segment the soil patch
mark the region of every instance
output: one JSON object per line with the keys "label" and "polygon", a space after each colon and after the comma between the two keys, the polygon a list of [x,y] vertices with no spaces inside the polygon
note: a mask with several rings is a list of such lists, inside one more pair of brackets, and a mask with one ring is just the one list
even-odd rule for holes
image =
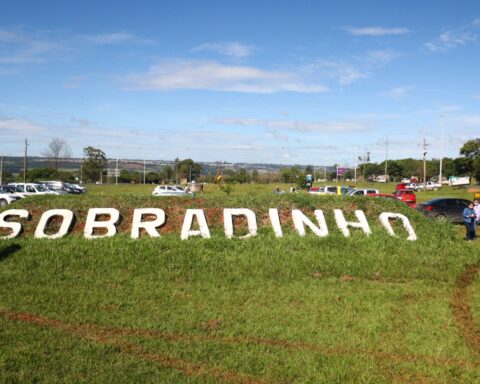
{"label": "soil patch", "polygon": [[473,265],[468,267],[456,281],[456,285],[450,304],[453,311],[455,322],[459,330],[467,345],[480,357],[480,331],[476,326],[474,322],[473,315],[471,310],[470,299],[468,291],[469,286],[474,282],[480,268],[478,265]]}

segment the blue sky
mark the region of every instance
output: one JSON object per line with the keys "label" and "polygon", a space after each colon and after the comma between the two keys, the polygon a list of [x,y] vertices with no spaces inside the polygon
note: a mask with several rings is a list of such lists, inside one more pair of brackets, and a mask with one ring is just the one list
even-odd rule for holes
{"label": "blue sky", "polygon": [[369,151],[373,161],[384,161],[387,136],[389,158],[421,157],[420,143],[424,136],[429,144],[428,158],[439,157],[442,115],[445,134],[445,156],[457,156],[462,143],[480,135],[480,2],[476,1],[207,1],[2,1],[0,16],[0,154],[22,155],[24,138],[29,139],[29,154],[41,155],[52,138],[59,137],[67,140],[75,157],[82,157],[82,148],[89,145],[103,149],[110,158],[166,159],[191,158],[197,161],[217,161],[323,165],[337,163],[352,166],[355,158]]}

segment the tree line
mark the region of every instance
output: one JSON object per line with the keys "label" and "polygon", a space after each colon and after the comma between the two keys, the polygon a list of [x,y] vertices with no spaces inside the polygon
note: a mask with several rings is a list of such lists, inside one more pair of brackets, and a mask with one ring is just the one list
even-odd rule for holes
{"label": "tree line", "polygon": [[[59,179],[65,181],[81,181],[85,183],[108,182],[114,180],[111,163],[108,171],[109,164],[107,156],[103,150],[90,146],[83,148],[84,160],[79,171],[72,172],[61,169],[61,160],[70,157],[70,149],[66,140],[57,138],[52,140],[43,155],[51,161],[51,167],[45,168],[27,169],[27,180],[33,181]],[[213,182],[215,174],[204,172],[201,164],[195,162],[191,159],[181,159],[176,158],[173,165],[166,165],[157,171],[130,170],[120,169],[117,179],[121,183],[178,183],[182,181]],[[229,183],[289,183],[301,186],[305,183],[306,175],[311,175],[318,179],[326,178],[332,180],[336,179],[336,172],[329,172],[325,174],[325,167],[316,168],[312,165],[305,166],[295,165],[283,168],[275,172],[261,172],[245,168],[221,170],[225,181]],[[376,163],[370,162],[357,166],[357,180],[361,180],[364,174],[366,180],[373,180],[375,176],[383,175],[387,164],[387,173],[391,181],[398,181],[403,178],[408,178],[412,176],[423,177],[423,160],[408,158]],[[480,183],[480,137],[467,141],[460,149],[458,158],[442,158],[442,175],[446,178],[453,176],[470,176]],[[440,174],[440,159],[426,160],[426,180],[435,180]],[[353,180],[355,176],[355,169],[348,169],[338,180]],[[20,178],[9,172],[3,172],[3,179],[8,182]]]}

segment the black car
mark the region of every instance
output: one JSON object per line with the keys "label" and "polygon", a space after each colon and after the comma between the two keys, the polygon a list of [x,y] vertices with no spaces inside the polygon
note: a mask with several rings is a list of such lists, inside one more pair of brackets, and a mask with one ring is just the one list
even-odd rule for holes
{"label": "black car", "polygon": [[424,203],[417,204],[416,209],[423,213],[427,217],[440,221],[448,220],[454,223],[463,223],[463,212],[466,207],[472,202],[466,199],[456,198],[437,198]]}

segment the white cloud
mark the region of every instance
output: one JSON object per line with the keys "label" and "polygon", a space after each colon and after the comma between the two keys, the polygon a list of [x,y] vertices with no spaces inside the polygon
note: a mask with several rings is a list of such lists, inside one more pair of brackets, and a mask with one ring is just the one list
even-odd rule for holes
{"label": "white cloud", "polygon": [[437,108],[442,112],[447,113],[451,113],[460,111],[465,107],[458,105],[436,105],[436,109]]}
{"label": "white cloud", "polygon": [[202,44],[192,49],[192,51],[196,52],[201,51],[210,51],[215,52],[222,55],[235,57],[238,58],[242,58],[247,57],[253,54],[257,49],[254,45],[248,45],[238,42],[220,42],[218,43],[208,43]]}
{"label": "white cloud", "polygon": [[473,127],[477,128],[480,127],[480,115],[458,115],[460,116],[455,116],[448,119],[449,121],[462,127]]}
{"label": "white cloud", "polygon": [[276,130],[280,129],[298,132],[314,132],[335,133],[358,132],[366,131],[372,129],[369,125],[362,122],[350,121],[319,121],[315,122],[305,121],[283,120],[253,119],[255,118],[235,118],[221,117],[213,120],[213,123],[223,125],[244,126],[259,127]]}
{"label": "white cloud", "polygon": [[69,58],[73,55],[87,48],[94,46],[116,45],[123,44],[145,44],[153,42],[151,41],[126,32],[118,32],[103,34],[79,35],[61,35],[55,31],[45,31],[22,29],[0,29],[0,64],[6,65],[27,64],[41,64],[49,61]]}
{"label": "white cloud", "polygon": [[478,18],[469,23],[461,26],[444,32],[437,38],[432,41],[425,43],[424,45],[430,52],[445,52],[464,45],[478,42],[480,38],[480,23]]}
{"label": "white cloud", "polygon": [[346,61],[329,59],[330,60],[318,60],[311,64],[304,66],[303,70],[316,77],[333,79],[342,85],[348,85],[358,80],[366,78],[370,75],[366,69],[362,69]]}
{"label": "white cloud", "polygon": [[393,28],[389,28],[374,26],[369,27],[346,27],[345,30],[351,34],[355,36],[377,36],[394,35],[398,35],[407,34],[411,31],[407,28],[398,28],[400,27]]}
{"label": "white cloud", "polygon": [[18,41],[20,39],[20,35],[16,32],[9,30],[3,29],[5,28],[0,28],[0,43],[10,43]]}
{"label": "white cloud", "polygon": [[387,63],[396,59],[402,55],[398,52],[394,50],[387,49],[385,50],[374,50],[367,52],[366,57],[366,61],[371,65],[375,66],[379,66],[387,64]]}
{"label": "white cloud", "polygon": [[16,117],[0,116],[0,130],[2,133],[2,135],[8,135],[12,136],[20,134],[23,135],[34,135],[44,133],[48,131],[48,127],[31,121],[27,119],[21,118]]}
{"label": "white cloud", "polygon": [[163,62],[150,68],[148,72],[142,74],[127,76],[127,89],[155,90],[164,91],[187,89],[192,90],[204,90],[255,93],[272,93],[284,91],[306,93],[320,93],[328,90],[324,85],[307,82],[297,73],[282,71],[270,71],[248,66],[237,66],[227,65],[214,61],[190,60],[172,60]]}
{"label": "white cloud", "polygon": [[389,90],[381,94],[382,96],[386,96],[392,99],[396,100],[400,100],[406,97],[414,88],[410,86],[406,86],[402,87],[397,87]]}
{"label": "white cloud", "polygon": [[152,44],[154,40],[142,38],[130,33],[126,32],[114,32],[112,33],[81,35],[78,38],[79,40],[87,43],[99,45],[113,45],[130,43],[133,44]]}

